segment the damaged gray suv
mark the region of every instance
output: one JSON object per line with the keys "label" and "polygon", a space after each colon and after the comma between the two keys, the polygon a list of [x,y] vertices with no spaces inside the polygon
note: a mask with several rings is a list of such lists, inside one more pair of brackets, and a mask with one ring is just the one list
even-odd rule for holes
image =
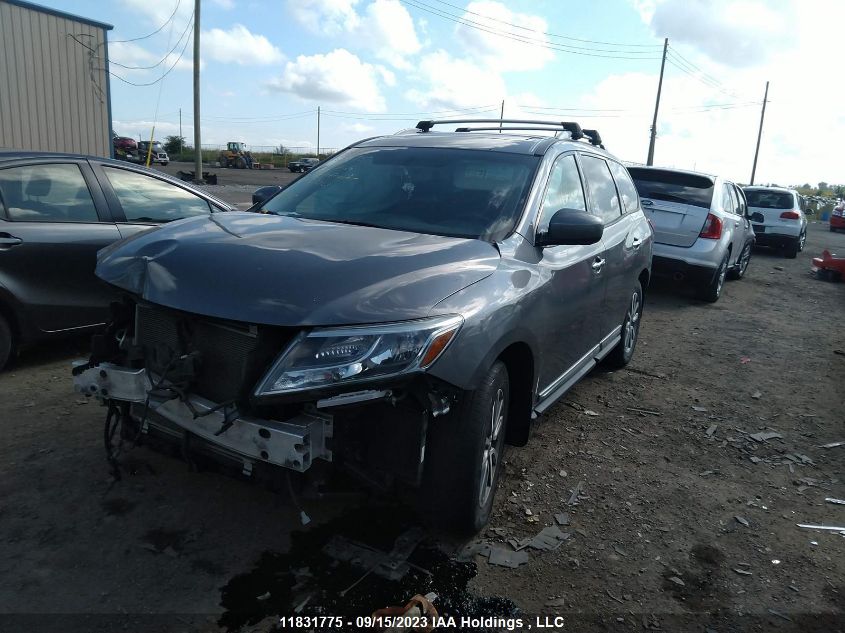
{"label": "damaged gray suv", "polygon": [[[362,141],[340,152],[251,211],[180,220],[100,251],[96,275],[125,292],[106,333],[93,339],[91,358],[74,366],[75,388],[108,404],[105,434],[111,457],[118,441],[156,435],[181,442],[185,453],[202,452],[236,464],[244,473],[280,468],[305,473],[320,461],[331,462],[376,484],[410,489],[424,513],[453,532],[476,532],[488,521],[507,443],[525,445],[531,422],[601,361],[618,368],[629,362],[635,349],[650,272],[653,235],[627,170],[603,148],[598,133],[575,124],[516,121],[478,121],[422,121],[415,130]],[[433,129],[456,123],[469,126],[445,133]]]}

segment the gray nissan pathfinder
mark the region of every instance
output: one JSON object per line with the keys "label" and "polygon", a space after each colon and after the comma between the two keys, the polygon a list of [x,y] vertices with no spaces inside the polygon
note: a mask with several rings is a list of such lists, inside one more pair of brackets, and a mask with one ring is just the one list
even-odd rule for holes
{"label": "gray nissan pathfinder", "polygon": [[105,435],[109,459],[116,460],[121,445],[152,434],[181,442],[186,455],[202,452],[236,464],[247,476],[257,469],[283,468],[302,473],[323,459],[378,485],[408,488],[426,515],[453,532],[476,532],[488,521],[506,444],[526,444],[531,422],[601,361],[614,368],[626,365],[634,353],[650,274],[653,234],[627,169],[604,149],[599,134],[573,123],[497,120],[421,121],[414,130],[356,142],[248,212],[207,215],[175,222],[100,250],[96,275],[125,293],[124,301],[113,304],[109,330],[93,339],[91,357],[74,365],[75,387],[107,403]]}

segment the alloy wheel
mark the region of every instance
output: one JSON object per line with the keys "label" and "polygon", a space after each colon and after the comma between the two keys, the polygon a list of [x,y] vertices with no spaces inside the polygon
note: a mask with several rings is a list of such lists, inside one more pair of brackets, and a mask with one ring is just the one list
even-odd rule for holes
{"label": "alloy wheel", "polygon": [[482,453],[481,472],[479,494],[479,506],[484,507],[492,493],[495,482],[495,478],[499,460],[499,437],[504,423],[505,407],[505,398],[503,389],[499,388],[494,395],[491,404],[491,414],[485,438],[485,444]]}
{"label": "alloy wheel", "polygon": [[635,344],[638,331],[638,326],[640,315],[640,293],[635,291],[632,296],[626,320],[623,345],[626,356],[632,351]]}

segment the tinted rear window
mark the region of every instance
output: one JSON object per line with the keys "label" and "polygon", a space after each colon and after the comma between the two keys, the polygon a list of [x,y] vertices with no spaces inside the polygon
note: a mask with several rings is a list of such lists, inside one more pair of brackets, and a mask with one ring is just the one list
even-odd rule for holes
{"label": "tinted rear window", "polygon": [[765,208],[770,209],[792,209],[794,206],[794,198],[791,193],[779,191],[755,190],[746,189],[745,192],[749,207]]}
{"label": "tinted rear window", "polygon": [[635,184],[641,198],[675,202],[697,206],[710,209],[713,193],[713,182],[707,177],[677,172],[647,169],[629,168],[629,172]]}

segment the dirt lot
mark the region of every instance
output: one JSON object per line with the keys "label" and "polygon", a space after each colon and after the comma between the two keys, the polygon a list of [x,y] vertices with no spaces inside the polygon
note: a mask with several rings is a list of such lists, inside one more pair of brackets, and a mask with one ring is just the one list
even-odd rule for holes
{"label": "dirt lot", "polygon": [[649,294],[638,351],[629,370],[593,373],[541,419],[527,448],[511,449],[485,542],[508,549],[507,539],[529,537],[555,522],[555,513],[567,512],[569,538],[552,551],[529,549],[529,561],[516,569],[491,565],[482,555],[461,564],[444,555],[460,546],[429,535],[410,559],[432,575],[414,569],[398,584],[369,576],[339,598],[364,572],[329,560],[320,550],[338,532],[386,550],[411,518],[386,499],[342,490],[328,496],[305,495],[299,500],[313,521],[306,529],[286,496],[210,470],[191,471],[180,459],[140,445],[124,458],[123,479],[114,482],[105,464],[102,435],[104,410],[70,390],[69,361],[85,351],[84,340],[34,349],[0,378],[0,417],[5,435],[0,455],[0,631],[216,631],[225,628],[268,631],[274,614],[287,615],[310,594],[302,613],[368,612],[430,590],[439,594],[441,612],[495,615],[521,613],[536,630],[538,613],[564,616],[556,631],[837,631],[845,620],[845,538],[835,533],[798,529],[796,523],[845,525],[845,507],[825,502],[825,497],[845,498],[845,446],[823,449],[824,444],[845,440],[842,377],[845,373],[845,336],[839,324],[845,305],[845,285],[816,281],[809,276],[810,256],[826,246],[845,252],[845,236],[812,224],[806,251],[793,261],[768,252],[756,252],[745,280],[729,283],[718,304],[702,304],[672,285],[656,285]]}
{"label": "dirt lot", "polygon": [[[228,168],[224,169],[207,166],[203,168],[218,176],[218,185],[204,185],[203,188],[207,189],[210,193],[225,201],[244,209],[251,205],[251,194],[257,188],[269,185],[284,185],[298,178],[300,174],[293,173],[286,169],[260,170],[244,170]],[[194,171],[194,164],[185,162],[171,162],[167,166],[153,165],[152,168],[164,172],[173,176],[177,176],[179,171]]]}

